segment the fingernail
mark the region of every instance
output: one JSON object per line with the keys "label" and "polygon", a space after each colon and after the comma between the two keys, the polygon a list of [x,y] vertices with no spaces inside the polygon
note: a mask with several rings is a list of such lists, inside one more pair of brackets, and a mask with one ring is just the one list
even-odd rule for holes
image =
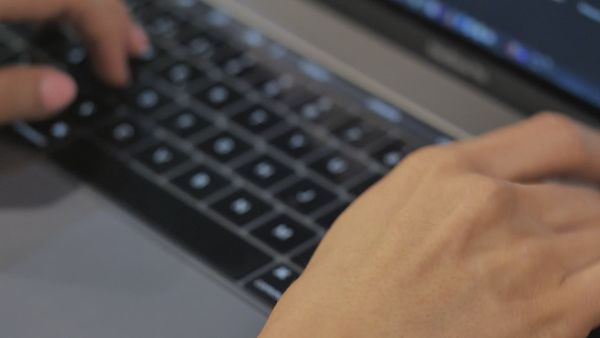
{"label": "fingernail", "polygon": [[75,82],[68,76],[59,72],[49,72],[44,74],[40,83],[40,94],[43,105],[47,112],[56,112],[64,108],[73,101],[76,95],[77,89]]}
{"label": "fingernail", "polygon": [[138,25],[134,25],[131,32],[131,41],[136,54],[139,56],[145,54],[150,48],[150,44],[149,39],[146,33],[142,27]]}

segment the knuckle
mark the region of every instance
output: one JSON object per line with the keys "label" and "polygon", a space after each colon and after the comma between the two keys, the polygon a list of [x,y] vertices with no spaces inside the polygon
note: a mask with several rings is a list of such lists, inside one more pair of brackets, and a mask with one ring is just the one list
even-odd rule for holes
{"label": "knuckle", "polygon": [[435,147],[426,147],[418,150],[412,153],[406,158],[405,163],[430,163],[434,161],[439,157],[441,152],[439,148]]}
{"label": "knuckle", "polygon": [[442,147],[440,146],[429,146],[416,151],[409,155],[404,162],[406,166],[421,169],[428,169],[427,171],[438,169],[444,170],[454,168],[459,168],[461,165],[461,154],[449,146]]}
{"label": "knuckle", "polygon": [[513,199],[513,190],[510,185],[503,181],[480,175],[473,174],[467,176],[463,184],[467,189],[471,196],[471,200],[482,203],[504,204],[502,203]]}
{"label": "knuckle", "polygon": [[472,224],[478,224],[482,226],[486,224],[492,225],[508,215],[512,215],[515,208],[515,190],[509,183],[480,175],[474,174],[468,174],[453,181],[455,185],[453,189],[458,191],[455,194],[460,201],[462,210],[462,216],[470,219]]}
{"label": "knuckle", "polygon": [[537,123],[542,124],[544,128],[560,127],[565,125],[575,123],[570,118],[562,114],[554,112],[544,112],[537,115],[532,119],[533,123]]}
{"label": "knuckle", "polygon": [[543,123],[543,128],[550,131],[560,133],[565,139],[577,142],[581,137],[581,133],[577,123],[569,117],[560,114],[552,113],[546,113],[539,118]]}
{"label": "knuckle", "polygon": [[541,125],[541,130],[545,130],[545,132],[552,132],[562,144],[565,150],[564,153],[568,162],[574,165],[577,165],[586,160],[586,145],[582,130],[577,122],[566,116],[555,113],[544,113],[538,117],[538,120]]}

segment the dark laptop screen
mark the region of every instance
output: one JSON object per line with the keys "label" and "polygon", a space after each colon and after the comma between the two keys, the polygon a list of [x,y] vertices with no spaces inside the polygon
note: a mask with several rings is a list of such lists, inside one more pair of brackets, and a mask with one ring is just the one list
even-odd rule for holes
{"label": "dark laptop screen", "polygon": [[529,71],[563,89],[595,105],[600,107],[600,0],[504,0],[500,1],[482,0],[388,0],[406,8],[488,49],[497,55]]}

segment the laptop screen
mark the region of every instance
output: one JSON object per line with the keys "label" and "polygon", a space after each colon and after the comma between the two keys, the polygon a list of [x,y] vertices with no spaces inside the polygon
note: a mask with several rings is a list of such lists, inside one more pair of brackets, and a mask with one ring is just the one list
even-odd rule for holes
{"label": "laptop screen", "polygon": [[434,22],[440,26],[462,36],[502,58],[572,94],[600,108],[600,0],[508,0],[498,1],[464,0],[388,0]]}

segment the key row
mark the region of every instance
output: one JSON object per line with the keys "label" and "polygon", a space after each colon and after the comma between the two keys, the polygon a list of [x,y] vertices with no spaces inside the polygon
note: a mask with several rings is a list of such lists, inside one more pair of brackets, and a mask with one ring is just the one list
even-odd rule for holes
{"label": "key row", "polygon": [[[308,167],[333,183],[338,184],[345,184],[369,173],[374,179],[364,180],[366,185],[381,178],[353,159],[338,151],[323,151],[323,146],[309,134],[298,128],[292,128],[270,138],[268,143],[293,158],[300,159],[307,155],[320,151],[321,155],[308,163]],[[163,119],[160,124],[180,137],[185,138],[204,133],[210,133],[214,135],[195,143],[196,149],[222,163],[230,163],[244,156],[255,156],[260,153],[254,147],[229,131],[218,131],[210,121],[194,112],[186,110]],[[97,136],[117,149],[127,149],[143,140],[149,142],[151,126],[145,126],[137,120],[127,118],[118,120],[98,129]],[[263,154],[240,169],[240,174],[262,188],[267,188],[295,174],[295,169],[269,155]],[[141,162],[157,173],[162,174],[184,162],[186,155],[163,143],[159,142],[144,151],[140,156]],[[33,124],[32,125],[44,134],[59,139],[67,139],[72,132],[70,118]],[[405,147],[392,143],[374,151],[373,155],[382,165],[391,168],[405,156]],[[77,121],[88,119],[92,120],[97,113],[94,105],[83,103],[71,117]],[[354,183],[349,192],[360,194],[366,188],[356,187]]]}

